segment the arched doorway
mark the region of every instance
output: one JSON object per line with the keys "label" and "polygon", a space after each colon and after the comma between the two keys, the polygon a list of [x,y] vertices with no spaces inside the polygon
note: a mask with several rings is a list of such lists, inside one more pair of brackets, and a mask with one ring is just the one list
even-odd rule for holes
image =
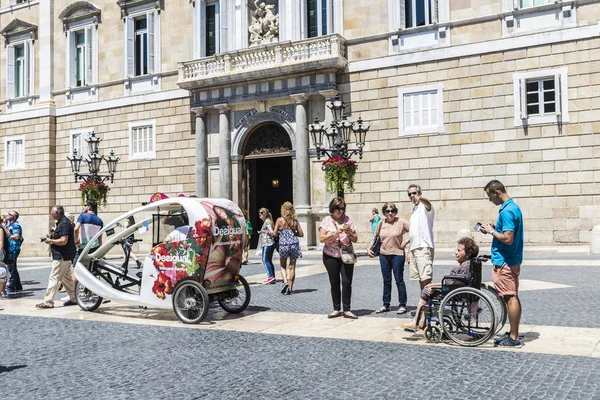
{"label": "arched doorway", "polygon": [[[242,204],[249,212],[250,221],[256,233],[263,223],[258,217],[258,210],[263,207],[268,208],[272,213],[274,220],[280,216],[280,205],[286,201],[293,201],[292,143],[286,130],[279,123],[267,122],[257,126],[249,133],[243,146],[244,164],[242,175]],[[255,249],[258,239],[258,234],[254,233],[251,238],[250,247]]]}

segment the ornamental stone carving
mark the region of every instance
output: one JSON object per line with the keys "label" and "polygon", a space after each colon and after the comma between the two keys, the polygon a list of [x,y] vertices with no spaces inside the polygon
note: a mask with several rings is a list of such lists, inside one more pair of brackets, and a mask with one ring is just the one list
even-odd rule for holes
{"label": "ornamental stone carving", "polygon": [[292,151],[292,146],[290,138],[286,131],[280,126],[280,125],[272,123],[264,125],[256,129],[256,131],[251,134],[245,146],[245,155],[269,154],[286,153]]}
{"label": "ornamental stone carving", "polygon": [[259,2],[259,0],[255,0],[254,5],[255,9],[251,18],[249,26],[250,40],[250,47],[277,42],[279,41],[279,15],[276,15],[272,12],[275,6],[271,4],[265,4],[265,2]]}

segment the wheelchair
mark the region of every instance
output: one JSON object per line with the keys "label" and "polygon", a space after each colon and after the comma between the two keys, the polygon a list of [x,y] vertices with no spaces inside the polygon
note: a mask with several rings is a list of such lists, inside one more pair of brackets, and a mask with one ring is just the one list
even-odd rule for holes
{"label": "wheelchair", "polygon": [[[506,305],[495,289],[482,284],[482,262],[488,261],[490,257],[485,254],[472,259],[470,263],[470,278],[466,279],[463,275],[448,275],[443,277],[441,290],[433,294],[429,300],[428,305],[423,307],[420,312],[426,314],[425,337],[429,342],[439,343],[444,339],[448,339],[461,346],[477,346],[486,342],[502,329],[506,321]],[[452,284],[457,281],[462,282],[463,285]],[[417,321],[422,318],[419,314]]]}

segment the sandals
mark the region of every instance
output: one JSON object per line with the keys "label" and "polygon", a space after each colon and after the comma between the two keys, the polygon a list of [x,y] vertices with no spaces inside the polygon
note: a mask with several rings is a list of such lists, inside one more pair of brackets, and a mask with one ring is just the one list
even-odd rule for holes
{"label": "sandals", "polygon": [[336,318],[342,316],[342,313],[341,312],[336,310],[337,311],[335,311],[327,316],[327,318],[331,319],[332,318]]}
{"label": "sandals", "polygon": [[404,306],[400,306],[396,312],[398,314],[403,314],[407,312],[409,310]]}
{"label": "sandals", "polygon": [[383,306],[378,309],[374,311],[376,312],[374,313],[381,313],[388,312],[390,311],[390,307],[388,306]]}
{"label": "sandals", "polygon": [[353,319],[358,319],[358,316],[348,311],[346,312],[344,312],[343,315],[344,318]]}
{"label": "sandals", "polygon": [[407,331],[415,332],[419,330],[424,330],[425,327],[421,325],[417,325],[412,321],[408,321],[400,324],[400,327]]}
{"label": "sandals", "polygon": [[47,303],[43,302],[45,303],[40,303],[36,305],[36,308],[43,309],[50,309],[55,307],[51,304]]}

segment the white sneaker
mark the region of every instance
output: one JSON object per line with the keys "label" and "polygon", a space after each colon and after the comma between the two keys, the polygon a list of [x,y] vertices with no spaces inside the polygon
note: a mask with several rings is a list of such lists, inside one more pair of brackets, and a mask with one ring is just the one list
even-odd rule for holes
{"label": "white sneaker", "polygon": [[67,295],[65,296],[61,298],[60,297],[60,301],[65,302],[65,301],[69,301],[70,299],[69,295]]}

